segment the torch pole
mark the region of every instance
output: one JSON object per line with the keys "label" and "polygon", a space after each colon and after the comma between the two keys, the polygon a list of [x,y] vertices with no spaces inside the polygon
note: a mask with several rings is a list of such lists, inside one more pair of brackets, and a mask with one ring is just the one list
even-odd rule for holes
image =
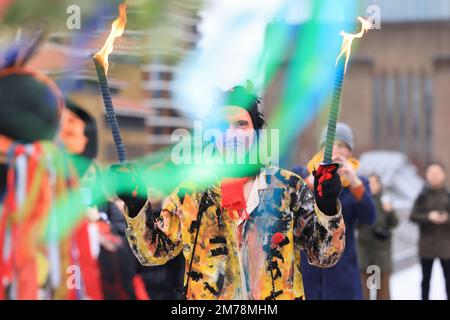
{"label": "torch pole", "polygon": [[117,154],[120,162],[126,162],[127,158],[124,145],[122,141],[120,130],[117,119],[112,102],[111,98],[111,94],[109,89],[104,67],[99,57],[95,55],[93,59],[94,62],[99,82],[100,90],[102,94],[107,121],[111,129],[114,142]]}
{"label": "torch pole", "polygon": [[323,163],[326,164],[332,164],[332,157],[335,135],[336,130],[336,126],[339,114],[340,107],[341,95],[344,80],[345,68],[345,58],[343,55],[338,61],[336,69],[333,92],[329,113],[326,138],[325,145]]}

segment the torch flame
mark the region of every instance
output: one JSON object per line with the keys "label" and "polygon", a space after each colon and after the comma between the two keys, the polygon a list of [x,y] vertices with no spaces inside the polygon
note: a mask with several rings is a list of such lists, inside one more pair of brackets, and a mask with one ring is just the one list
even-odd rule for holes
{"label": "torch flame", "polygon": [[343,40],[340,53],[336,60],[336,65],[341,57],[345,54],[346,59],[345,64],[344,73],[345,73],[347,66],[348,61],[351,53],[351,49],[352,43],[355,38],[361,38],[371,27],[372,26],[370,22],[366,20],[361,17],[358,17],[358,19],[361,23],[361,30],[359,33],[355,34],[350,34],[343,31],[342,30],[340,34],[343,36]]}
{"label": "torch flame", "polygon": [[127,4],[123,3],[119,5],[119,16],[112,24],[111,31],[108,37],[105,42],[104,46],[95,54],[94,59],[99,59],[103,66],[105,71],[105,75],[107,74],[109,66],[108,57],[113,50],[113,46],[114,44],[115,38],[122,36],[127,21],[126,14],[126,5]]}

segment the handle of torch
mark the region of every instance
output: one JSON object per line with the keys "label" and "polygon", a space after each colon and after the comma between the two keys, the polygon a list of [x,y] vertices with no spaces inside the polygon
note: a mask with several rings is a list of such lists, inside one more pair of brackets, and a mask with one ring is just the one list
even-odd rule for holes
{"label": "handle of torch", "polygon": [[114,142],[117,154],[120,162],[126,162],[127,158],[124,144],[123,144],[121,136],[120,129],[114,109],[111,98],[111,94],[109,89],[107,80],[104,68],[101,62],[97,57],[94,57],[94,62],[99,81],[100,90],[102,94],[107,121],[111,129]]}
{"label": "handle of torch", "polygon": [[339,114],[341,98],[341,94],[344,80],[345,66],[345,59],[340,58],[338,62],[336,69],[334,85],[332,98],[331,103],[327,128],[327,132],[325,144],[323,163],[326,164],[332,164],[332,157],[335,135],[336,130],[336,126]]}

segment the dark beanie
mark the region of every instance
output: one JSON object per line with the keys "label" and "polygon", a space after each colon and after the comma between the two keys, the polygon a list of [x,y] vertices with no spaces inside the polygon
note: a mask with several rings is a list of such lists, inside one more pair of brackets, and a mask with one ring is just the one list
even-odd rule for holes
{"label": "dark beanie", "polygon": [[236,86],[227,91],[223,92],[223,101],[224,105],[231,105],[238,106],[247,110],[251,118],[255,130],[259,130],[265,125],[265,121],[262,113],[258,109],[261,99],[248,89],[242,86]]}
{"label": "dark beanie", "polygon": [[0,70],[0,133],[20,143],[30,143],[37,140],[52,140],[57,132],[64,101],[59,90],[52,80],[41,74],[23,69],[17,68],[11,68]]}

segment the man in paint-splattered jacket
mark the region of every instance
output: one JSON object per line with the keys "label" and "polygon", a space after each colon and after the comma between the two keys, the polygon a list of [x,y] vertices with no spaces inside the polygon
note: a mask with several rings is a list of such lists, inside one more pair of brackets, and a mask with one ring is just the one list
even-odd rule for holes
{"label": "man in paint-splattered jacket", "polygon": [[[324,166],[316,171],[314,196],[302,179],[293,173],[271,166],[261,166],[256,173],[237,178],[217,179],[206,187],[192,183],[183,183],[168,197],[159,216],[154,216],[140,177],[131,165],[119,165],[114,169],[118,184],[131,185],[132,193],[117,192],[126,204],[127,235],[131,248],[143,265],[158,265],[166,263],[182,252],[186,259],[186,270],[184,294],[187,299],[305,299],[300,268],[300,250],[305,250],[311,264],[323,267],[333,266],[339,259],[345,247],[345,230],[338,196],[341,189],[339,177],[334,167]],[[250,129],[260,129],[264,123],[261,115],[257,110],[258,99],[240,86],[227,92],[227,103],[218,112],[230,130],[234,132],[233,141],[239,141],[239,134]],[[225,141],[215,141],[218,145],[223,143],[226,149],[227,141],[225,137]],[[221,152],[227,152],[219,146]]]}

